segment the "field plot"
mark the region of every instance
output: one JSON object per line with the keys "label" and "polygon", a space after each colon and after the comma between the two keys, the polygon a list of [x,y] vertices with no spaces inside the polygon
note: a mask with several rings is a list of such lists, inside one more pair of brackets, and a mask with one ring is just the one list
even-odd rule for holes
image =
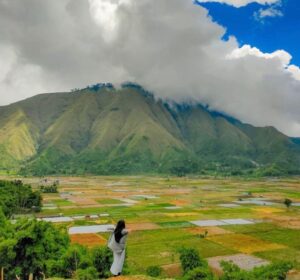
{"label": "field plot", "polygon": [[97,234],[73,234],[75,235],[71,235],[71,242],[89,247],[92,247],[101,245],[105,245],[107,242],[107,240],[103,237]]}
{"label": "field plot", "polygon": [[[180,273],[178,248],[185,247],[197,248],[202,256],[209,259],[212,266],[217,267],[218,260],[233,258],[241,266],[261,265],[274,260],[288,260],[295,263],[296,268],[300,269],[300,193],[299,177],[281,180],[250,180],[226,179],[158,177],[135,176],[129,177],[114,176],[110,177],[68,177],[54,178],[59,180],[59,194],[44,194],[44,209],[36,215],[69,230],[72,242],[88,246],[105,246],[109,234],[107,229],[121,219],[125,219],[130,233],[127,246],[128,267],[132,273],[143,273],[150,265],[160,265],[168,277]],[[294,202],[289,209],[283,204],[284,198],[289,198]],[[38,187],[39,178],[23,178],[29,182]]]}

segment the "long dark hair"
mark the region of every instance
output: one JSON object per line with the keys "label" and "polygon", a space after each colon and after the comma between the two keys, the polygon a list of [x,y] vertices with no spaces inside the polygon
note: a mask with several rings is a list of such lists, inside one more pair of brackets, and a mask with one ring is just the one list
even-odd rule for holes
{"label": "long dark hair", "polygon": [[118,221],[117,225],[114,231],[114,236],[117,243],[119,243],[121,239],[124,235],[123,236],[122,232],[125,228],[125,221],[123,220],[119,220],[121,221]]}

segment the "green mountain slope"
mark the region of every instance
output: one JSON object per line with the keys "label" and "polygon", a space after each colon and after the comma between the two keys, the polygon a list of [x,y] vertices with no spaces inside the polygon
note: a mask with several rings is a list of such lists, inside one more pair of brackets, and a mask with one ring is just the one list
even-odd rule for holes
{"label": "green mountain slope", "polygon": [[200,105],[168,104],[154,98],[139,86],[127,85],[117,90],[112,87],[103,87],[89,88],[68,93],[43,94],[8,106],[0,107],[0,170],[18,169],[23,172],[37,175],[61,173],[74,174],[91,173],[95,174],[136,173],[157,172],[183,174],[187,173],[220,172],[225,173],[268,171],[267,173],[295,173],[299,172],[300,154],[299,142],[284,135],[273,128],[256,128],[219,114],[210,112]]}

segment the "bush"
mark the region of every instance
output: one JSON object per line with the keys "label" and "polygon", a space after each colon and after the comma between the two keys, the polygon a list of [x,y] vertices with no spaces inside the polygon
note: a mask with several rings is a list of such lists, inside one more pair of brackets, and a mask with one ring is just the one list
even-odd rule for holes
{"label": "bush", "polygon": [[224,273],[220,278],[220,280],[250,280],[249,276],[245,275],[247,274],[247,272],[243,272],[239,267],[232,262],[227,262],[223,261],[220,263]]}
{"label": "bush", "polygon": [[202,279],[209,280],[213,280],[214,278],[213,274],[212,273],[208,267],[208,266],[206,267],[198,267],[192,270],[191,270],[184,276],[184,280],[198,280]]}
{"label": "bush", "polygon": [[75,274],[76,279],[79,280],[92,280],[99,279],[97,270],[93,267],[89,267],[85,269],[78,269]]}
{"label": "bush", "polygon": [[151,266],[147,268],[146,272],[148,276],[155,277],[159,277],[161,275],[162,271],[161,267],[157,266]]}
{"label": "bush", "polygon": [[292,264],[288,262],[277,262],[267,266],[256,268],[255,268],[252,273],[254,277],[253,278],[253,279],[258,280],[268,279],[277,280],[285,280],[288,272],[289,271],[293,268]]}
{"label": "bush", "polygon": [[290,207],[292,204],[293,203],[291,199],[285,198],[283,204],[284,202],[284,204],[287,208],[291,208]]}
{"label": "bush", "polygon": [[99,278],[104,278],[109,276],[110,274],[110,268],[113,261],[113,256],[111,250],[106,247],[95,247],[97,248],[93,248],[91,252],[91,256],[92,262],[98,273]]}
{"label": "bush", "polygon": [[246,271],[242,270],[237,266],[231,262],[220,262],[223,269],[224,274],[221,276],[220,280],[277,280],[285,280],[288,272],[293,267],[290,263],[286,262],[282,262],[276,263],[269,265],[255,268],[251,271]]}
{"label": "bush", "polygon": [[180,260],[181,264],[184,274],[198,267],[207,267],[207,263],[206,260],[200,258],[198,251],[192,248],[183,248],[179,250],[180,256]]}

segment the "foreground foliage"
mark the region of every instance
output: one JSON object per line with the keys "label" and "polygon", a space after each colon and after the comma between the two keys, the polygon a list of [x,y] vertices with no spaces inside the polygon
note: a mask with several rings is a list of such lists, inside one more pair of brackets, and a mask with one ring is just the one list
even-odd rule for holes
{"label": "foreground foliage", "polygon": [[3,267],[5,271],[5,279],[12,280],[16,279],[16,275],[23,279],[27,279],[31,273],[35,279],[43,279],[43,273],[48,277],[55,277],[86,279],[86,280],[93,279],[105,278],[109,276],[109,269],[112,262],[112,255],[109,249],[102,247],[98,247],[91,250],[79,245],[71,245],[68,234],[63,230],[58,229],[49,223],[35,220],[21,220],[14,224],[9,223],[2,212],[0,210],[0,267]]}
{"label": "foreground foliage", "polygon": [[40,193],[33,191],[30,185],[23,184],[19,179],[15,181],[0,181],[0,195],[1,199],[0,202],[0,206],[7,217],[11,217],[14,214],[27,212],[34,211],[40,211],[41,207],[42,198]]}
{"label": "foreground foliage", "polygon": [[251,271],[246,271],[241,269],[236,265],[231,262],[222,262],[221,264],[224,274],[219,278],[213,275],[212,271],[209,268],[208,264],[206,260],[200,257],[199,253],[195,249],[189,248],[185,248],[180,250],[180,259],[184,274],[183,279],[186,280],[201,280],[199,279],[208,280],[273,280],[282,280],[286,279],[287,272],[293,268],[292,264],[287,262],[280,262],[261,267],[255,268]]}

